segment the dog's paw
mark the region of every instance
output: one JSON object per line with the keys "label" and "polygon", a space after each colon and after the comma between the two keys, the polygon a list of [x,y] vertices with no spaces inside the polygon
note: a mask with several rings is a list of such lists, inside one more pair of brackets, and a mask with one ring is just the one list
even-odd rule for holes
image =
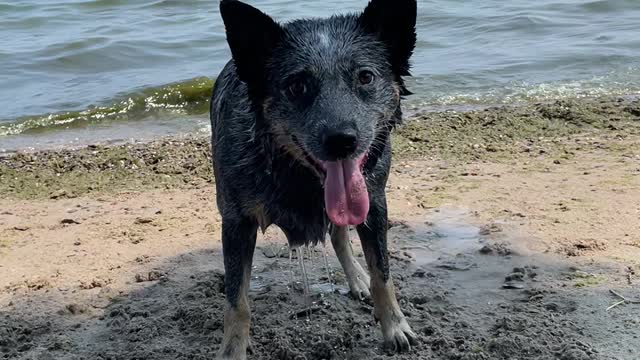
{"label": "dog's paw", "polygon": [[350,294],[357,300],[365,300],[371,298],[370,285],[371,280],[369,275],[367,271],[362,268],[358,262],[354,258],[353,262],[353,266],[345,268],[345,273],[350,290]]}
{"label": "dog's paw", "polygon": [[247,360],[246,352],[236,352],[231,354],[227,353],[218,353],[218,354],[215,359],[218,360]]}
{"label": "dog's paw", "polygon": [[411,345],[417,345],[417,336],[412,330],[404,317],[390,324],[383,325],[384,346],[386,350],[395,353],[407,352],[411,350]]}
{"label": "dog's paw", "polygon": [[240,343],[235,343],[235,344],[230,341],[224,341],[215,359],[218,360],[247,360],[247,351],[249,354],[253,354],[253,349],[252,345],[250,341],[244,344],[241,340]]}
{"label": "dog's paw", "polygon": [[348,280],[351,295],[358,300],[365,300],[371,298],[370,287],[370,279],[368,275],[364,272]]}

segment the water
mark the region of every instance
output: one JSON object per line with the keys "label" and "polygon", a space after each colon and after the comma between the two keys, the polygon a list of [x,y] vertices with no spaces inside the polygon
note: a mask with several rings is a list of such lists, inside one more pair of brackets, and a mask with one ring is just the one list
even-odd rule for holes
{"label": "water", "polygon": [[327,280],[330,286],[330,290],[332,294],[333,293],[335,289],[334,288],[333,279],[332,279],[330,266],[328,260],[326,248],[326,245],[323,241],[322,245],[322,249],[324,264]]}
{"label": "water", "polygon": [[[23,0],[0,2],[0,150],[28,147],[53,147],[67,144],[152,138],[156,136],[207,130],[206,103],[211,82],[229,58],[216,0]],[[508,103],[561,97],[611,94],[640,95],[640,3],[636,0],[523,0],[501,1],[419,0],[418,32],[419,40],[413,61],[415,77],[408,82],[416,95],[409,100],[408,108]],[[280,20],[328,15],[336,11],[360,11],[368,1],[305,0],[254,0],[249,2]]]}
{"label": "water", "polygon": [[305,252],[303,246],[298,247],[296,252],[298,258],[301,275],[301,277],[303,284],[303,291],[306,309],[309,311],[308,316],[310,318],[311,304],[311,297],[310,290],[309,281],[305,265]]}
{"label": "water", "polygon": [[[422,219],[409,221],[408,225],[415,236],[409,237],[403,234],[400,236],[401,250],[406,250],[412,253],[417,265],[423,265],[436,262],[442,257],[453,257],[460,254],[481,248],[479,228],[469,223],[467,218],[469,214],[463,209],[444,207],[429,215],[426,222]],[[393,228],[390,233],[393,235]]]}

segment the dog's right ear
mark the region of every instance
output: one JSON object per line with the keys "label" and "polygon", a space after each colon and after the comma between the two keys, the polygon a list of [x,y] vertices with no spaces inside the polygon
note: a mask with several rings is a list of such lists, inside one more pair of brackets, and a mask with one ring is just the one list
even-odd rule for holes
{"label": "dog's right ear", "polygon": [[236,0],[221,0],[220,5],[220,11],[225,26],[227,39],[239,78],[247,84],[254,91],[261,88],[264,84],[265,78],[264,68],[272,52],[283,33],[282,27],[270,17],[259,10],[251,6]]}
{"label": "dog's right ear", "polygon": [[371,0],[361,16],[359,20],[362,26],[368,31],[377,35],[380,40],[385,44],[389,51],[389,60],[396,73],[401,76],[409,75],[409,60],[415,47],[416,41],[416,29],[417,5],[416,0]]}

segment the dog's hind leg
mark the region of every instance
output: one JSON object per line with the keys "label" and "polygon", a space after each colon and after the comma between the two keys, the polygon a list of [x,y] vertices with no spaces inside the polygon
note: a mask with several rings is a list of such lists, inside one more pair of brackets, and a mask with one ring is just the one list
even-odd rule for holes
{"label": "dog's hind leg", "polygon": [[255,220],[247,218],[223,218],[222,225],[222,239],[225,273],[225,289],[227,302],[224,317],[224,331],[223,340],[218,355],[218,359],[241,360],[246,359],[246,354],[250,339],[249,331],[250,327],[250,311],[248,297],[248,292],[252,262],[256,241],[258,224]]}
{"label": "dog's hind leg", "polygon": [[395,294],[393,283],[389,273],[389,266],[387,248],[387,213],[386,198],[383,192],[382,194],[372,194],[370,201],[370,208],[366,223],[357,226],[371,278],[371,292],[374,304],[374,315],[381,323],[382,332],[386,347],[394,351],[401,352],[408,351],[416,341],[416,335],[411,329],[399,307]]}
{"label": "dog's hind leg", "polygon": [[352,295],[357,299],[361,299],[370,297],[370,287],[369,289],[370,279],[369,274],[365,271],[355,257],[349,239],[348,228],[344,227],[332,226],[331,237],[331,241],[339,261],[345,273],[350,289]]}

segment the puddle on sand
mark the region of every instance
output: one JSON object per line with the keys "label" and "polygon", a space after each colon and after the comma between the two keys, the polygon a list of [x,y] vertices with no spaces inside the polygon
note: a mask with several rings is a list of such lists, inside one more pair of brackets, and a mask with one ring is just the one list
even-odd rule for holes
{"label": "puddle on sand", "polygon": [[[324,246],[320,244],[315,246],[293,249],[283,246],[284,250],[278,249],[272,262],[268,261],[264,263],[254,260],[253,272],[251,278],[249,290],[254,294],[269,291],[274,287],[284,287],[290,294],[299,293],[304,300],[306,306],[315,305],[315,300],[309,303],[309,299],[323,299],[326,295],[336,292],[344,295],[349,293],[348,285],[338,284],[332,281],[335,269],[341,269],[335,256],[331,257]],[[283,251],[281,257],[279,251]],[[327,237],[327,242],[331,243]]]}
{"label": "puddle on sand", "polygon": [[[435,262],[442,258],[449,258],[458,254],[480,249],[480,229],[467,221],[469,214],[465,210],[453,208],[440,208],[426,216],[410,218],[403,218],[399,225],[392,227],[389,231],[389,247],[410,253],[415,260],[415,264],[419,266]],[[322,246],[305,248],[305,267],[300,260],[296,249],[281,258],[276,258],[272,268],[268,271],[253,275],[250,284],[250,292],[257,293],[270,290],[273,286],[286,288],[293,293],[299,293],[304,302],[301,306],[307,307],[316,305],[317,301],[321,301],[326,295],[336,292],[347,295],[350,291],[346,282],[335,283],[327,280],[332,274],[333,270],[341,268],[333,254],[327,262]],[[355,229],[350,229],[351,238],[357,240],[357,234]]]}
{"label": "puddle on sand", "polygon": [[434,262],[444,256],[448,257],[478,249],[481,247],[480,241],[479,228],[467,222],[468,213],[464,210],[452,208],[439,208],[428,216],[418,219],[407,219],[403,221],[403,225],[391,228],[389,232],[389,238],[395,241],[395,245],[401,250],[412,253],[417,265],[422,265]]}

